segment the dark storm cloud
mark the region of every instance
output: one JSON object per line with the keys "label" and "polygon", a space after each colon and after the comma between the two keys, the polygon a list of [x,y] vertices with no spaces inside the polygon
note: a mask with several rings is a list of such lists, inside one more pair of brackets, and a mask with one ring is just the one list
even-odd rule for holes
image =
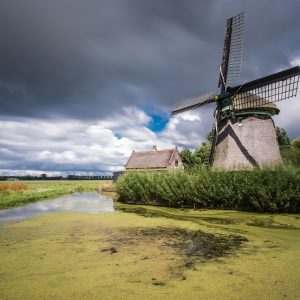
{"label": "dark storm cloud", "polygon": [[93,0],[1,0],[0,7],[0,96],[1,115],[6,116],[57,117],[98,118],[129,105],[151,106],[155,109],[168,110],[176,99],[198,93],[216,87],[226,18],[244,10],[246,25],[244,59],[242,80],[255,78],[289,66],[290,61],[300,55],[300,21],[299,17],[300,1],[248,1],[144,0]]}

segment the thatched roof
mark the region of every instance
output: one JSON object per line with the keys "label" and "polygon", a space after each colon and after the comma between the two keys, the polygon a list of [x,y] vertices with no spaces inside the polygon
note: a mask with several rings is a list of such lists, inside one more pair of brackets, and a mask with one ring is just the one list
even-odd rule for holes
{"label": "thatched roof", "polygon": [[175,152],[178,151],[177,148],[174,148],[170,149],[156,150],[156,149],[144,151],[133,151],[126,165],[125,166],[126,169],[154,169],[167,168],[171,162],[173,157],[174,157]]}
{"label": "thatched roof", "polygon": [[253,94],[249,92],[244,92],[246,93],[241,93],[236,95],[234,98],[234,107],[238,110],[260,109],[263,109],[272,110],[277,114],[279,113],[279,109],[277,107],[274,103],[270,102],[265,98],[259,96],[255,94]]}

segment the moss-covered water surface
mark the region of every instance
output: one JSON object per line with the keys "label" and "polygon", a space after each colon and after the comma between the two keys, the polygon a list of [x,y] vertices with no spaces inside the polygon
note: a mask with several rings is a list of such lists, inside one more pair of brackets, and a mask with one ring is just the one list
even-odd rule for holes
{"label": "moss-covered water surface", "polygon": [[246,213],[231,211],[200,211],[126,205],[116,203],[117,212],[90,214],[81,214],[68,212],[47,214],[14,224],[0,225],[0,299],[6,299],[295,299],[299,296],[300,264],[300,220],[298,215],[278,215]]}

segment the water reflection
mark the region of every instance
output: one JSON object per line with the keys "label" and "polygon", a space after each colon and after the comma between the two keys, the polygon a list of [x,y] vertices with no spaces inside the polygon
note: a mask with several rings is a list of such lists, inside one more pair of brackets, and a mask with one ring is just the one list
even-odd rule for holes
{"label": "water reflection", "polygon": [[95,214],[99,212],[109,212],[114,211],[113,202],[111,198],[104,196],[95,192],[87,192],[83,193],[77,193],[53,199],[43,200],[19,207],[4,210],[0,210],[0,223],[15,222],[30,218],[42,214],[53,212],[71,212],[86,213]]}

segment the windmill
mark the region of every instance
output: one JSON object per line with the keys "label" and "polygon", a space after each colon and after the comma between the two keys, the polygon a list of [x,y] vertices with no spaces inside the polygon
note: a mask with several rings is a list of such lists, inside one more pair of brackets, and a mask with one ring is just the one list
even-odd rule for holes
{"label": "windmill", "polygon": [[243,33],[244,23],[243,12],[233,17],[227,19],[225,38],[218,85],[219,90],[207,93],[194,97],[188,98],[175,105],[171,115],[198,108],[211,103],[215,103],[216,107],[214,113],[215,122],[213,127],[214,135],[210,151],[209,164],[214,168],[219,168],[232,170],[237,169],[247,169],[255,166],[260,167],[273,165],[281,162],[281,158],[272,116],[278,114],[279,110],[274,103],[286,99],[295,97],[297,93],[300,74],[300,70],[299,66],[293,67],[277,73],[232,87],[230,85],[240,74],[243,45]]}

